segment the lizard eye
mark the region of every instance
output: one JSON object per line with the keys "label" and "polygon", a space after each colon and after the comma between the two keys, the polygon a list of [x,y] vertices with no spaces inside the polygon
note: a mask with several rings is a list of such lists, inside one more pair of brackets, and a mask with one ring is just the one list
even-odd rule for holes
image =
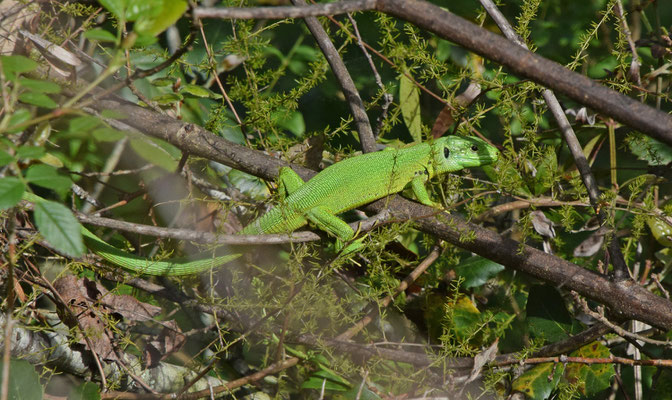
{"label": "lizard eye", "polygon": [[478,150],[478,146],[474,145],[472,145],[471,148],[472,151],[477,152]]}
{"label": "lizard eye", "polygon": [[450,154],[450,151],[448,147],[444,147],[444,158],[448,159]]}

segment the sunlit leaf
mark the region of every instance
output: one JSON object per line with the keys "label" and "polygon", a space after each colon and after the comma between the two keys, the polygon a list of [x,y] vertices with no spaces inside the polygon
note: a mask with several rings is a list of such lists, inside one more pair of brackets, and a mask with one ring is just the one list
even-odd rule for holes
{"label": "sunlit leaf", "polygon": [[0,178],[0,210],[8,209],[18,204],[22,197],[25,190],[25,186],[19,179],[11,177],[7,177],[3,178]]}
{"label": "sunlit leaf", "polygon": [[[580,383],[579,389],[584,396],[593,396],[602,391],[610,386],[611,377],[615,375],[614,365],[612,363],[587,365],[575,363],[572,363],[567,366],[565,375],[567,380],[572,384]],[[570,354],[571,357],[590,358],[609,358],[611,354],[608,348],[599,342],[596,341],[580,348]]]}
{"label": "sunlit leaf", "polygon": [[529,399],[536,400],[544,400],[548,399],[552,391],[558,384],[563,374],[564,370],[563,364],[545,363],[536,366],[527,371],[516,379],[512,385],[512,390],[518,392],[524,393]]}
{"label": "sunlit leaf", "polygon": [[70,210],[62,204],[50,201],[42,201],[35,203],[34,212],[35,222],[40,232],[47,242],[57,250],[68,256],[75,257],[79,257],[83,255],[85,250],[81,234],[81,226]]}
{"label": "sunlit leaf", "polygon": [[404,74],[399,77],[400,83],[399,91],[400,103],[403,119],[415,143],[422,142],[422,128],[420,106],[420,95],[418,87],[407,77]]}

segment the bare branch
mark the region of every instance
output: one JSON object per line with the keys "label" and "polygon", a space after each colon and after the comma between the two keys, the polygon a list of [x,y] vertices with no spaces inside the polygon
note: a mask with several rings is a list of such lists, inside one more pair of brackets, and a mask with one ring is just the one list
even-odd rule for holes
{"label": "bare branch", "polygon": [[[358,91],[345,65],[333,43],[316,17],[305,17],[304,20],[327,60],[344,94],[354,118],[363,152],[371,152],[377,150],[375,140],[369,119],[365,108]],[[292,0],[294,4],[304,6],[305,0]]]}

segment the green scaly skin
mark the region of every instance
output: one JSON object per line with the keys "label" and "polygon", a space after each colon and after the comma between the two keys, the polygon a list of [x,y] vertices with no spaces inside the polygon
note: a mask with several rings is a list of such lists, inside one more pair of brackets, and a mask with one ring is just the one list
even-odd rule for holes
{"label": "green scaly skin", "polygon": [[[351,241],[355,236],[353,229],[336,215],[401,191],[409,185],[418,201],[431,207],[441,207],[431,200],[425,186],[427,181],[438,175],[493,163],[498,159],[498,152],[496,148],[477,138],[469,137],[447,136],[428,143],[422,143],[399,149],[387,149],[383,151],[356,156],[330,166],[306,182],[288,167],[282,168],[279,175],[280,204],[243,229],[240,234],[255,234],[288,233],[305,225],[309,222],[337,238],[339,248],[345,242]],[[134,272],[149,275],[174,276],[196,274],[214,268],[241,256],[236,254],[191,261],[180,259],[154,261],[129,254],[106,243],[82,226],[82,233],[86,244],[92,251],[111,263]],[[361,246],[361,242],[357,240],[343,251],[354,251]],[[28,202],[35,200],[23,196]]]}

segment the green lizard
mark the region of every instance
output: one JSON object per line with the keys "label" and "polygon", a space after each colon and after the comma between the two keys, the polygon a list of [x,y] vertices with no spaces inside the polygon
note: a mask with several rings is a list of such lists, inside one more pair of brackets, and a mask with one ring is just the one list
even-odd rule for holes
{"label": "green lizard", "polygon": [[[306,182],[288,166],[280,169],[278,183],[281,199],[278,205],[243,229],[240,234],[256,234],[287,233],[295,230],[310,222],[320,229],[336,237],[340,247],[342,243],[350,241],[356,236],[354,230],[336,215],[401,191],[409,185],[418,201],[426,205],[437,207],[441,205],[431,200],[425,186],[426,182],[435,176],[465,168],[485,165],[495,162],[499,156],[496,148],[479,139],[472,137],[447,136],[428,143],[420,143],[400,149],[388,149],[378,152],[364,154],[347,159],[328,167]],[[170,276],[195,274],[214,268],[240,256],[235,254],[192,261],[181,259],[154,261],[130,254],[108,244],[82,226],[82,234],[88,247],[109,262],[129,270],[149,275],[165,275]],[[344,250],[348,252],[356,250],[361,244],[356,241]],[[27,194],[26,200],[35,201],[37,196]]]}

